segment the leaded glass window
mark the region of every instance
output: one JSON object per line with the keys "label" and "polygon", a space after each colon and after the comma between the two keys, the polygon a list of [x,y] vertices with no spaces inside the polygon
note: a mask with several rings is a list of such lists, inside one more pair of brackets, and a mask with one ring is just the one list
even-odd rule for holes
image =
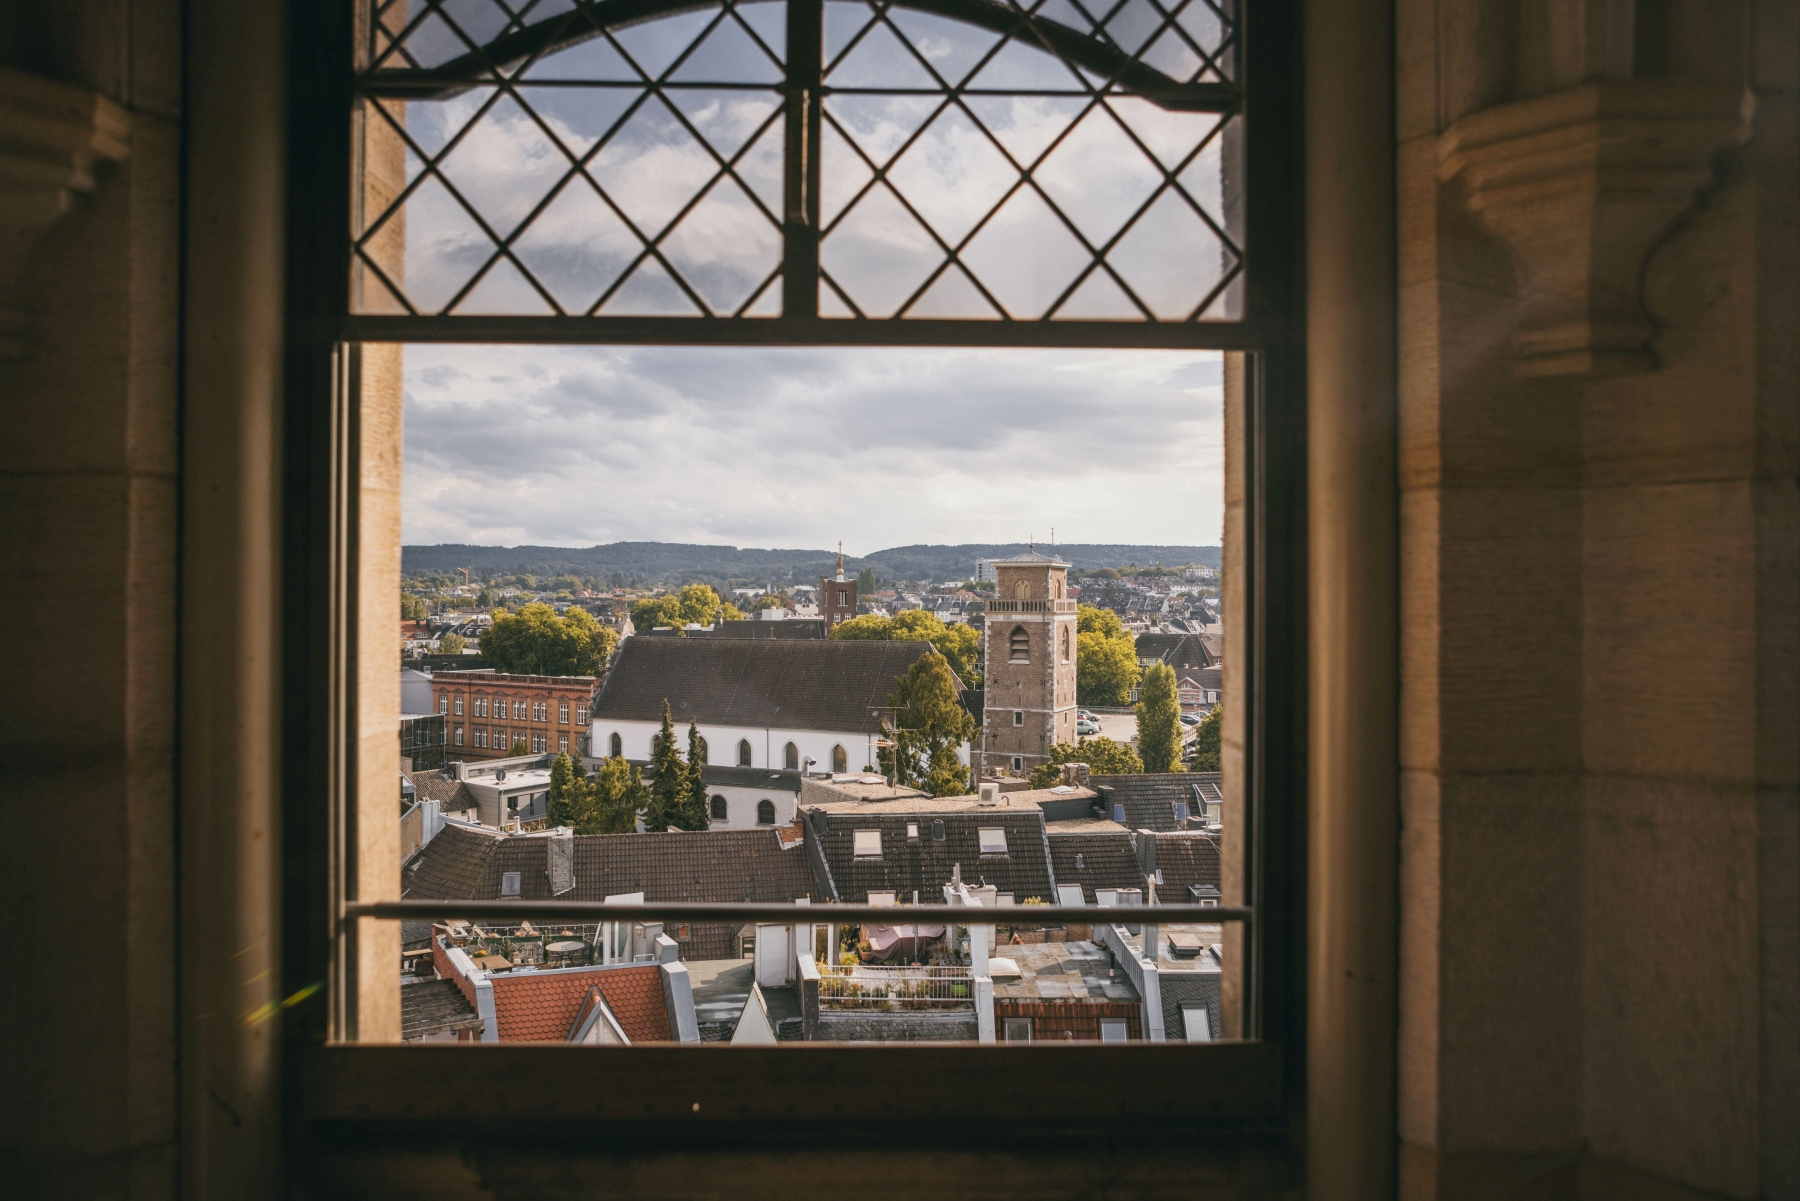
{"label": "leaded glass window", "polygon": [[[470,337],[470,330],[533,329],[533,336],[719,340],[842,341],[845,323],[929,326],[897,335],[910,342],[992,322],[989,342],[1019,339],[1024,325],[1056,329],[1069,340],[1125,324],[1168,328],[1132,337],[1134,344],[1207,345],[1246,314],[1239,0],[370,0],[362,27],[357,116],[363,179],[354,201],[351,311],[392,336]],[[433,334],[419,319],[469,318]],[[706,331],[670,335],[676,318]]]}

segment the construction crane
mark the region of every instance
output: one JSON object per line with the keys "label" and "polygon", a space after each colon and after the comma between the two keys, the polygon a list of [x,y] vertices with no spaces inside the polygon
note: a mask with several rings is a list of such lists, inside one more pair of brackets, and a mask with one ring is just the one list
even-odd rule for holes
{"label": "construction crane", "polygon": [[464,576],[464,581],[466,587],[470,584],[470,568],[466,567],[452,569],[461,572]]}

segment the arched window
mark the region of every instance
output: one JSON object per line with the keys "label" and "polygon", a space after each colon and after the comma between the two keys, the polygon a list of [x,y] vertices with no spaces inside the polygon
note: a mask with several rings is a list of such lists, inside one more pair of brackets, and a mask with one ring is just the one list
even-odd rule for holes
{"label": "arched window", "polygon": [[758,801],[757,808],[757,824],[762,825],[773,825],[775,821],[775,805],[769,798]]}
{"label": "arched window", "polygon": [[712,821],[723,822],[728,820],[728,807],[726,798],[721,795],[715,795],[710,798],[710,812]]}
{"label": "arched window", "polygon": [[787,770],[798,770],[800,766],[799,752],[796,744],[789,742],[784,747],[784,765]]}
{"label": "arched window", "polygon": [[1009,661],[1014,662],[1029,662],[1029,635],[1023,626],[1015,626],[1010,635]]}
{"label": "arched window", "polygon": [[1071,659],[1071,631],[1065,624],[1061,631],[1061,660],[1068,663]]}
{"label": "arched window", "polygon": [[610,755],[614,758],[622,758],[622,736],[617,732],[613,732],[610,737]]}
{"label": "arched window", "polygon": [[1021,600],[1025,600],[1029,598],[1029,585],[1025,582],[1021,581],[1015,584],[1014,593],[1015,599]]}
{"label": "arched window", "polygon": [[703,737],[697,738],[697,748],[699,756],[699,761],[702,765],[710,763],[710,755],[707,740]]}
{"label": "arched window", "polygon": [[741,739],[738,745],[737,766],[748,767],[752,766],[752,749],[749,740]]}
{"label": "arched window", "polygon": [[832,769],[834,773],[842,774],[847,772],[847,751],[841,744],[833,747],[831,755]]}

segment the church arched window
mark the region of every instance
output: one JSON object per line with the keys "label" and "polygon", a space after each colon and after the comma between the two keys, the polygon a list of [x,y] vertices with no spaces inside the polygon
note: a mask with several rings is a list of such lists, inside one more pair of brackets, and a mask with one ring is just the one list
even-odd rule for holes
{"label": "church arched window", "polygon": [[842,774],[847,772],[847,753],[845,748],[840,744],[834,746],[831,753],[832,772]]}
{"label": "church arched window", "polygon": [[617,732],[613,732],[610,737],[610,751],[611,757],[618,758],[622,758],[622,736]]}
{"label": "church arched window", "polygon": [[1010,636],[1009,661],[1014,662],[1029,662],[1029,635],[1023,626],[1014,626]]}
{"label": "church arched window", "polygon": [[1014,593],[1015,599],[1020,600],[1024,600],[1029,599],[1029,585],[1025,582],[1021,581],[1015,584]]}
{"label": "church arched window", "polygon": [[798,749],[795,743],[789,742],[784,747],[784,765],[787,770],[798,770],[800,766]]}
{"label": "church arched window", "polygon": [[773,801],[764,798],[757,803],[757,824],[762,825],[773,825],[775,821],[775,807]]}
{"label": "church arched window", "polygon": [[742,767],[752,767],[752,749],[749,740],[741,739],[738,745],[737,764]]}
{"label": "church arched window", "polygon": [[710,813],[712,821],[723,822],[728,820],[728,806],[726,798],[721,795],[715,795],[710,798]]}

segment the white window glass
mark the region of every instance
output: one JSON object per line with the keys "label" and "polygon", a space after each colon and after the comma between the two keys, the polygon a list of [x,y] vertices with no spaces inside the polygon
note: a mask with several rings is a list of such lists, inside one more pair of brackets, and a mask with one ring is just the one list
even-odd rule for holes
{"label": "white window glass", "polygon": [[878,857],[882,854],[880,830],[856,830],[853,836],[853,854],[858,857]]}
{"label": "white window glass", "polygon": [[1006,1018],[1002,1020],[1003,1034],[1003,1041],[1031,1041],[1033,1033],[1033,1023],[1031,1018]]}
{"label": "white window glass", "polygon": [[1182,1005],[1181,1009],[1184,1037],[1188,1042],[1210,1042],[1212,1038],[1208,1008],[1204,1006],[1196,1006]]}
{"label": "white window glass", "polygon": [[455,745],[461,746],[464,742],[464,731],[463,726],[459,725],[455,727],[454,736]]}
{"label": "white window glass", "polygon": [[979,845],[981,854],[1007,854],[1007,843],[1004,829],[998,828],[984,828],[979,830]]}
{"label": "white window glass", "polygon": [[1128,1041],[1128,1023],[1123,1020],[1100,1020],[1100,1034],[1102,1042]]}
{"label": "white window glass", "polygon": [[455,700],[455,704],[454,709],[455,715],[460,716],[464,715],[464,697],[458,696]]}

